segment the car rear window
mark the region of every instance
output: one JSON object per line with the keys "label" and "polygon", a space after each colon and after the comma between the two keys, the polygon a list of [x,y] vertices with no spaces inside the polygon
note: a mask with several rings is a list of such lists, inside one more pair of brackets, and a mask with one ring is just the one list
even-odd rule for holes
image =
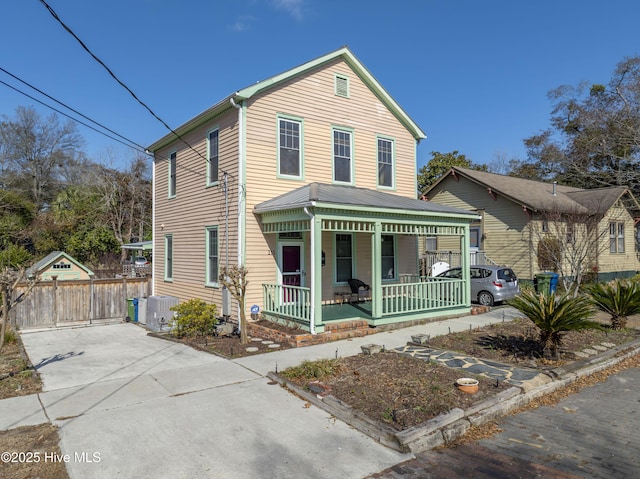
{"label": "car rear window", "polygon": [[506,281],[509,282],[515,281],[517,278],[514,272],[510,269],[501,269],[497,271],[498,280],[499,279],[501,279]]}

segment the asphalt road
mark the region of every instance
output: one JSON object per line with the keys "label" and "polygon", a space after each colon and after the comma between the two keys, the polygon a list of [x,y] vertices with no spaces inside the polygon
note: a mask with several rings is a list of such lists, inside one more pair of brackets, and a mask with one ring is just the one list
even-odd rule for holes
{"label": "asphalt road", "polygon": [[611,479],[640,477],[640,463],[638,456],[640,441],[640,369],[631,368],[623,371],[560,401],[555,407],[542,407],[500,419],[497,424],[504,431],[488,439],[481,440],[471,444],[417,454],[415,458],[368,477],[379,479],[445,479],[568,478]]}

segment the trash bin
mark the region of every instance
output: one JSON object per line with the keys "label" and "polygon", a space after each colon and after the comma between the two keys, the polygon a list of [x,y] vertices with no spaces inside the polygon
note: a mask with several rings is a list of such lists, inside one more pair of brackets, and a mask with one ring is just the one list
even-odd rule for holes
{"label": "trash bin", "polygon": [[549,290],[551,294],[555,293],[557,288],[557,286],[559,279],[559,274],[555,273],[554,272],[551,276]]}
{"label": "trash bin", "polygon": [[133,298],[134,315],[132,319],[133,319],[133,321],[137,323],[138,321],[139,303],[139,299],[137,298]]}
{"label": "trash bin", "polygon": [[556,285],[557,283],[557,274],[553,273],[546,272],[544,273],[540,273],[536,275],[536,283],[535,285],[537,293],[543,293],[547,295],[551,293],[551,281],[554,275],[556,276]]}
{"label": "trash bin", "polygon": [[136,309],[134,305],[134,300],[137,298],[128,298],[127,301],[127,314],[125,320],[125,321],[129,322],[134,320],[136,316]]}

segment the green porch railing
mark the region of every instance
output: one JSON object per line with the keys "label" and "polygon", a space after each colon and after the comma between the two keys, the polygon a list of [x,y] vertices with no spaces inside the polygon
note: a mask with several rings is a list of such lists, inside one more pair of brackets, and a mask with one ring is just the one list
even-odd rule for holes
{"label": "green porch railing", "polygon": [[463,293],[464,283],[463,279],[435,278],[426,278],[426,281],[386,285],[382,286],[383,297],[382,308],[382,315],[384,316],[418,312],[426,310],[464,306],[464,297]]}
{"label": "green porch railing", "polygon": [[310,288],[272,284],[263,284],[263,297],[264,303],[262,312],[269,313],[306,325],[310,325],[311,317]]}

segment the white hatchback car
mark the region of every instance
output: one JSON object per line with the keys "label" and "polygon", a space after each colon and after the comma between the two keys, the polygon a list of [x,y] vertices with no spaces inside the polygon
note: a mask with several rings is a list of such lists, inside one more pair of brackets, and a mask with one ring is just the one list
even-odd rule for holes
{"label": "white hatchback car", "polygon": [[[470,266],[471,294],[472,301],[477,301],[480,305],[492,306],[496,303],[508,300],[514,297],[520,293],[517,277],[511,268],[499,266],[481,265]],[[462,278],[462,272],[460,267],[447,270],[436,277],[454,278],[458,279]]]}

